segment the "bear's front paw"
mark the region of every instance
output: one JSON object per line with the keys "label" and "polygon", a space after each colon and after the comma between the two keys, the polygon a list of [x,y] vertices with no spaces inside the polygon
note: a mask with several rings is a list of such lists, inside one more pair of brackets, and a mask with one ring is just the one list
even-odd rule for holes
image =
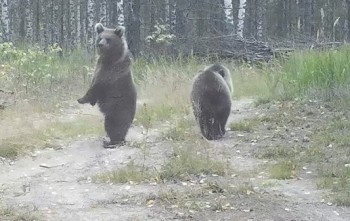
{"label": "bear's front paw", "polygon": [[77,103],[84,104],[90,102],[84,97],[82,98],[81,98],[77,100],[79,102]]}

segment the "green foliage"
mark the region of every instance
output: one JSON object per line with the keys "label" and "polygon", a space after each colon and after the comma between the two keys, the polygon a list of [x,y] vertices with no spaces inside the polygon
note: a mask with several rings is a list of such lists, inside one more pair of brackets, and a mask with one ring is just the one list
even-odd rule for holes
{"label": "green foliage", "polygon": [[54,81],[56,77],[54,73],[58,72],[57,71],[57,65],[54,64],[58,61],[55,58],[56,54],[62,50],[56,45],[50,46],[46,52],[37,47],[29,48],[26,50],[19,49],[15,47],[12,43],[4,43],[0,45],[0,59],[5,64],[2,64],[5,70],[11,70],[8,72],[2,72],[2,76],[5,80],[9,80],[9,78],[15,78],[23,87],[27,88],[31,86],[36,86],[44,81],[48,81],[50,82]]}
{"label": "green foliage", "polygon": [[238,122],[231,122],[229,126],[231,131],[235,131],[252,132],[259,124],[259,120],[257,119],[248,119],[250,120],[246,120]]}
{"label": "green foliage", "polygon": [[296,173],[296,166],[292,161],[288,160],[282,160],[273,165],[272,168],[270,170],[270,174],[272,178],[279,179],[290,179],[295,177]]}
{"label": "green foliage", "polygon": [[31,210],[26,209],[28,208],[22,209],[24,208],[19,209],[11,206],[6,206],[0,205],[0,219],[6,221],[39,221],[44,220],[41,213],[37,211],[37,209],[35,205],[32,205],[30,206],[35,208]]}
{"label": "green foliage", "polygon": [[85,78],[90,69],[86,64],[88,64],[88,57],[86,53],[78,50],[70,54],[62,56],[62,49],[56,44],[48,47],[44,50],[37,46],[26,46],[20,47],[16,46],[11,43],[2,43],[0,46],[0,86],[5,87],[17,92],[22,92],[23,90],[26,94],[32,92],[37,92],[41,93],[45,89],[51,91],[60,88],[62,81],[69,79],[70,82],[81,72],[81,77]]}
{"label": "green foliage", "polygon": [[344,92],[348,94],[346,89],[349,82],[350,70],[349,56],[350,54],[350,48],[346,47],[339,50],[316,51],[306,52],[300,52],[293,54],[289,60],[284,64],[281,71],[283,87],[287,96],[310,95],[317,96],[322,98],[331,99],[335,96],[342,96]]}
{"label": "green foliage", "polygon": [[192,175],[209,174],[225,175],[227,170],[227,165],[223,162],[218,161],[202,155],[197,152],[193,149],[188,147],[189,148],[177,148],[174,153],[175,157],[168,162],[162,166],[160,175],[162,179],[169,180],[181,179],[185,179]]}
{"label": "green foliage", "polygon": [[53,147],[57,146],[57,140],[78,137],[83,136],[100,135],[104,132],[103,128],[95,125],[101,125],[96,122],[99,120],[94,117],[81,117],[69,122],[52,122],[46,126],[42,128],[37,130],[33,130],[29,133],[23,134],[16,136],[7,138],[2,140],[0,144],[0,157],[3,157],[13,159],[24,152],[30,151],[36,148],[42,148]]}
{"label": "green foliage", "polygon": [[262,66],[264,67],[258,68],[253,66],[242,64],[238,66],[233,62],[225,63],[227,62],[222,62],[231,72],[232,81],[234,90],[233,96],[237,98],[250,97],[270,97],[275,91],[278,75],[275,70],[267,66]]}
{"label": "green foliage", "polygon": [[93,176],[92,179],[94,182],[115,183],[119,183],[136,182],[138,183],[149,179],[152,177],[151,173],[147,170],[145,170],[139,166],[135,165],[133,161],[129,162],[126,167],[111,171],[99,174]]}
{"label": "green foliage", "polygon": [[175,122],[173,123],[169,129],[163,132],[162,131],[162,135],[165,139],[175,141],[184,141],[193,140],[197,138],[195,136],[196,132],[192,129],[195,125],[194,119],[189,117],[183,117],[179,119],[174,119]]}
{"label": "green foliage", "polygon": [[349,146],[350,140],[349,136],[350,130],[350,123],[348,118],[336,116],[333,120],[318,131],[312,138],[316,141],[314,153],[318,155],[318,158],[313,158],[313,162],[317,164],[317,170],[320,180],[317,187],[329,189],[332,191],[331,199],[340,206],[350,206],[350,163],[350,153]]}
{"label": "green foliage", "polygon": [[300,148],[290,148],[283,146],[272,146],[274,147],[269,147],[264,149],[259,157],[264,158],[272,159],[276,159],[280,158],[289,159],[293,158],[298,154],[301,152]]}

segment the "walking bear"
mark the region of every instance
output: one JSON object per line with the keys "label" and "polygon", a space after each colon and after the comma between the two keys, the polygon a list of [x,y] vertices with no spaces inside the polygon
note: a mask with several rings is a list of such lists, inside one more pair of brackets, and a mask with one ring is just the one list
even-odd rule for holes
{"label": "walking bear", "polygon": [[97,33],[97,39],[96,46],[98,54],[97,62],[93,79],[90,87],[84,96],[77,100],[80,104],[90,103],[93,107],[97,103],[101,112],[104,114],[105,118],[104,123],[105,129],[110,140],[109,142],[105,141],[103,143],[104,148],[113,148],[119,144],[123,144],[128,131],[133,121],[135,115],[136,109],[137,92],[134,83],[131,72],[132,58],[127,45],[123,27],[118,27],[115,29],[106,28],[100,23],[98,23],[94,26]]}
{"label": "walking bear", "polygon": [[199,125],[202,135],[209,140],[216,140],[222,138],[225,133],[225,126],[231,111],[231,95],[233,92],[233,88],[229,70],[225,67],[219,64],[213,64],[204,70],[199,72],[194,78],[191,94],[191,100],[193,112],[196,120]]}

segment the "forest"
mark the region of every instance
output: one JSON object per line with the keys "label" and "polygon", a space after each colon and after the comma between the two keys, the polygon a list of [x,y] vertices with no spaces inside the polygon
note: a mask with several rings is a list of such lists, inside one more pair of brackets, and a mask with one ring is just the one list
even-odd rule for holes
{"label": "forest", "polygon": [[[119,25],[126,26],[129,47],[135,56],[161,52],[171,54],[205,52],[208,46],[205,42],[209,39],[222,54],[225,47],[222,42],[234,38],[243,38],[250,41],[258,41],[266,43],[272,48],[286,47],[290,48],[305,47],[318,43],[333,42],[348,42],[350,34],[350,3],[346,0],[288,0],[284,1],[276,0],[146,0],[85,0],[1,0],[1,29],[0,42],[11,42],[40,45],[41,49],[57,43],[65,51],[71,51],[77,48],[92,50],[94,46],[94,37],[93,25],[101,20],[108,27]],[[229,50],[235,48],[234,44]]]}

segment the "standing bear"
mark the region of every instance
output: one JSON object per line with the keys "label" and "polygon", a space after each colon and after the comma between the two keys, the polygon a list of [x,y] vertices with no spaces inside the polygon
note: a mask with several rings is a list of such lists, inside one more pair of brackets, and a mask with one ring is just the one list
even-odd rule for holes
{"label": "standing bear", "polygon": [[216,140],[223,137],[225,133],[225,126],[231,111],[231,95],[233,92],[233,88],[229,70],[225,67],[219,64],[213,64],[204,70],[199,72],[194,78],[191,94],[191,100],[193,112],[196,120],[199,125],[202,135],[209,140]]}
{"label": "standing bear", "polygon": [[96,46],[98,54],[97,62],[93,79],[90,87],[84,96],[77,100],[80,104],[90,103],[93,107],[97,103],[101,112],[104,114],[105,118],[104,124],[107,134],[110,139],[110,142],[103,141],[103,146],[106,148],[113,148],[119,144],[123,144],[128,131],[133,121],[135,115],[136,109],[137,92],[134,83],[131,72],[132,58],[127,45],[123,27],[118,27],[115,29],[106,28],[100,23],[98,23],[94,26],[97,33],[97,39]]}

